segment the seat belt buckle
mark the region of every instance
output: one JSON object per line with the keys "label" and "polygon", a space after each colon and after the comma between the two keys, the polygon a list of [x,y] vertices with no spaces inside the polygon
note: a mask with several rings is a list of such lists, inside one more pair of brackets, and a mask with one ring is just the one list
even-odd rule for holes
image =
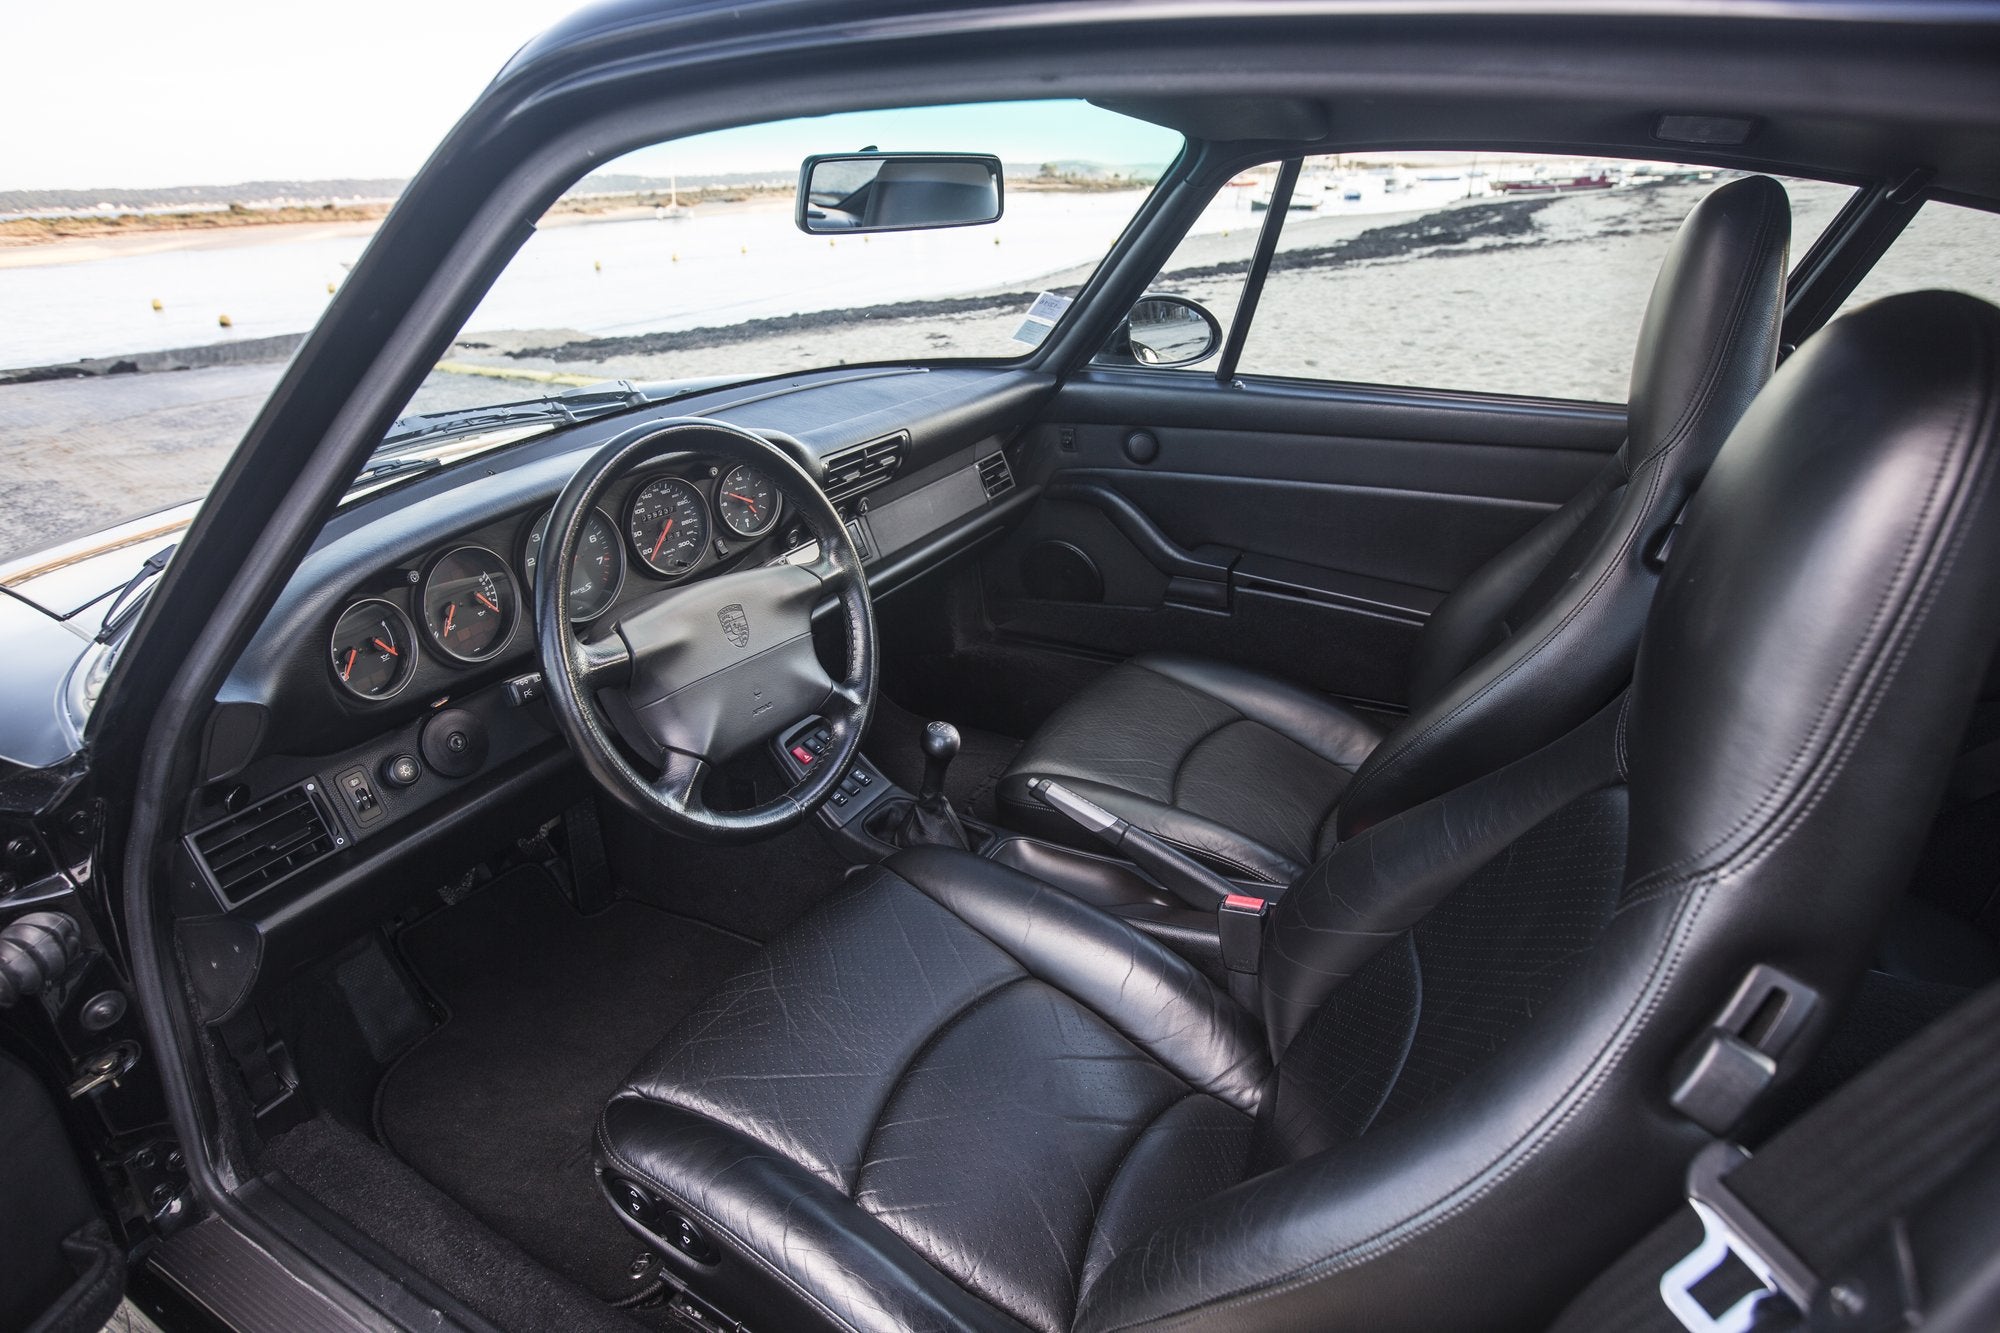
{"label": "seat belt buckle", "polygon": [[1223,963],[1229,972],[1255,975],[1260,967],[1264,920],[1270,905],[1267,899],[1239,893],[1229,893],[1218,906],[1218,929]]}
{"label": "seat belt buckle", "polygon": [[[1663,1303],[1689,1333],[1748,1333],[1766,1302],[1778,1299],[1791,1304],[1802,1318],[1811,1309],[1821,1284],[1813,1270],[1751,1209],[1726,1184],[1724,1178],[1749,1158],[1749,1153],[1732,1143],[1717,1141],[1702,1150],[1689,1165],[1686,1196],[1703,1227],[1703,1240],[1660,1278],[1659,1289]],[[1760,1285],[1719,1313],[1713,1313],[1695,1296],[1695,1288],[1720,1269],[1732,1254]]]}

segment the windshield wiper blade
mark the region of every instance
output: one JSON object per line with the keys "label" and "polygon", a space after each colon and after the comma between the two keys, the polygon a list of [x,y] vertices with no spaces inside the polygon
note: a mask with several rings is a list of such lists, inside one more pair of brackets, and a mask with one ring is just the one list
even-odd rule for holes
{"label": "windshield wiper blade", "polygon": [[376,448],[375,457],[416,441],[532,421],[544,420],[572,424],[612,411],[653,401],[652,397],[623,379],[544,397],[402,418]]}

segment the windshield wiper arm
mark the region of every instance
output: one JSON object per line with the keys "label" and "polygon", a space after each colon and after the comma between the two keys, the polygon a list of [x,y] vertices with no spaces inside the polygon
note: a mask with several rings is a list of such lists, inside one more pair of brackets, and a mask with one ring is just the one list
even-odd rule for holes
{"label": "windshield wiper arm", "polygon": [[654,401],[652,397],[623,379],[545,397],[403,418],[375,449],[376,456],[420,440],[531,421],[546,420],[570,425],[618,409]]}

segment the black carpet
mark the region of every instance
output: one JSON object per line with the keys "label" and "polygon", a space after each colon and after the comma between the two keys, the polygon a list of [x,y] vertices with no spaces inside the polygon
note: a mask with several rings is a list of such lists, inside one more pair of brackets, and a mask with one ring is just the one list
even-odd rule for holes
{"label": "black carpet", "polygon": [[[955,723],[961,735],[961,751],[947,771],[945,795],[956,810],[990,824],[997,823],[996,785],[1021,746],[1022,741],[959,724],[947,714],[941,720]],[[924,728],[928,721],[878,694],[874,717],[863,750],[887,777],[914,795],[920,788],[925,763],[921,747]]]}
{"label": "black carpet", "polygon": [[408,964],[449,1011],[449,1020],[409,1052],[384,1078],[375,1104],[378,1135],[395,1153],[496,1232],[593,1293],[614,1300],[634,1294],[630,1266],[643,1248],[617,1221],[592,1180],[589,1149],[596,1116],[632,1065],[749,953],[751,946],[734,936],[626,899],[591,917],[578,916],[545,872],[525,868],[503,876],[467,900],[406,930],[399,942]]}

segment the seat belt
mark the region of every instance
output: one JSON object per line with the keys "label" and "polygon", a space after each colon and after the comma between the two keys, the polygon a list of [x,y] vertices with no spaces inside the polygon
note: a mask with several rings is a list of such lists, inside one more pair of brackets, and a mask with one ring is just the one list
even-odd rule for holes
{"label": "seat belt", "polygon": [[1689,1171],[1689,1203],[1600,1276],[1564,1311],[1553,1328],[1559,1333],[1615,1329],[1633,1333],[1896,1333],[1912,1329],[1947,1331],[2000,1328],[2000,983],[1978,992],[1765,1142],[1754,1154],[1721,1140],[1699,1153]]}

